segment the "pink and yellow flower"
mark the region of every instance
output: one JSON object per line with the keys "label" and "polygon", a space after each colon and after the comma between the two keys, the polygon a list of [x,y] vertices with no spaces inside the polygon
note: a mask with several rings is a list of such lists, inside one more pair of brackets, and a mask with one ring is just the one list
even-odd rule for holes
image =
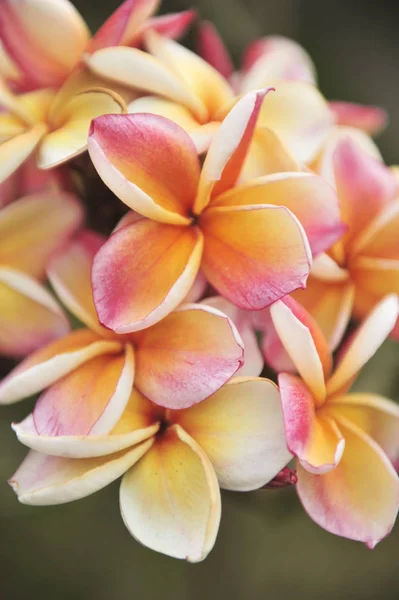
{"label": "pink and yellow flower", "polygon": [[[202,400],[218,390],[239,368],[243,362],[243,344],[235,327],[225,315],[212,308],[194,304],[183,305],[157,325],[130,336],[119,336],[103,328],[98,322],[93,304],[90,275],[93,258],[104,239],[93,232],[84,232],[52,261],[47,275],[59,297],[71,312],[89,328],[77,330],[30,356],[15,369],[0,385],[0,403],[10,403],[45,389],[36,406],[35,419],[41,433],[58,436],[62,430],[66,434],[72,429],[76,435],[94,434],[114,426],[126,407],[134,380],[135,387],[154,403],[170,408],[184,408]],[[59,403],[66,402],[70,411],[59,412]],[[93,431],[88,427],[94,414],[96,418]]]}
{"label": "pink and yellow flower", "polygon": [[68,332],[69,326],[64,314],[51,295],[37,280],[44,279],[46,266],[52,255],[75,231],[80,226],[83,216],[81,206],[72,195],[55,191],[45,191],[21,199],[0,210],[0,353],[12,357],[22,357]]}
{"label": "pink and yellow flower", "polygon": [[[170,118],[191,135],[199,152],[207,150],[212,138],[226,114],[243,94],[275,84],[276,78],[264,77],[262,73],[240,84],[238,91],[212,66],[200,57],[177,43],[150,30],[144,38],[148,53],[136,49],[123,47],[102,49],[87,57],[86,62],[91,71],[108,80],[152,95],[137,99],[128,106],[128,113],[149,112]],[[326,139],[334,121],[333,115],[325,101],[315,86],[306,82],[282,80],[278,79],[275,94],[269,94],[260,113],[258,127],[260,134],[264,126],[272,129],[300,162],[308,162],[313,160]]]}
{"label": "pink and yellow flower", "polygon": [[275,303],[270,310],[274,325],[286,350],[300,376],[281,372],[278,379],[288,447],[297,458],[297,490],[303,506],[313,520],[329,532],[363,542],[372,547],[389,533],[395,521],[399,505],[399,478],[391,462],[399,459],[399,406],[391,401],[374,394],[347,392],[363,366],[369,360],[394,327],[399,311],[398,296],[390,295],[383,299],[374,309],[363,324],[349,340],[332,371],[332,358],[326,339],[308,313],[291,299]]}
{"label": "pink and yellow flower", "polygon": [[192,562],[202,561],[213,547],[218,531],[221,513],[220,488],[237,491],[248,491],[261,487],[274,478],[291,458],[286,446],[278,390],[272,382],[261,378],[239,377],[232,380],[203,402],[185,410],[164,410],[151,402],[135,389],[131,393],[124,413],[113,420],[115,424],[95,433],[97,415],[93,412],[87,425],[94,435],[87,435],[75,427],[82,420],[75,406],[71,408],[69,397],[58,398],[59,422],[75,424],[69,431],[59,431],[50,436],[48,432],[54,428],[50,415],[40,417],[38,408],[26,419],[14,427],[19,439],[32,449],[10,481],[21,503],[37,505],[60,504],[84,497],[95,492],[123,475],[120,491],[120,508],[126,527],[138,541],[156,551]]}
{"label": "pink and yellow flower", "polygon": [[[349,227],[343,238],[326,253],[316,258],[306,290],[295,293],[295,297],[315,318],[333,349],[337,348],[352,315],[361,321],[383,297],[390,293],[399,293],[399,249],[397,232],[399,225],[399,207],[397,181],[393,172],[373,157],[351,139],[339,136],[324,168],[333,175],[336,190],[341,206],[342,221]],[[392,333],[397,337],[398,331],[396,326]]]}
{"label": "pink and yellow flower", "polygon": [[[143,114],[104,117],[94,120],[89,138],[89,153],[100,177],[121,200],[137,213],[127,217],[96,256],[93,269],[94,298],[100,321],[118,333],[126,333],[144,328],[162,319],[183,300],[193,283],[200,267],[208,280],[221,295],[241,308],[259,310],[305,284],[311,261],[310,251],[305,233],[294,212],[307,213],[306,227],[313,251],[321,252],[342,232],[334,191],[321,178],[309,173],[284,173],[234,187],[242,171],[264,97],[268,90],[250,93],[238,102],[223,122],[213,140],[201,171],[196,150],[189,136],[173,122],[157,115]],[[321,210],[316,214],[312,208],[316,205]]]}
{"label": "pink and yellow flower", "polygon": [[[61,88],[58,93],[52,89],[44,89],[15,96],[5,85],[0,84],[0,104],[4,110],[0,115],[0,182],[4,181],[16,171],[31,155],[35,154],[36,164],[39,169],[52,168],[84,152],[87,148],[87,138],[90,122],[94,117],[109,113],[122,113],[125,109],[125,103],[118,94],[102,88],[89,89],[75,95],[74,80],[67,82],[66,88]],[[81,78],[78,72],[76,79]]]}
{"label": "pink and yellow flower", "polygon": [[59,87],[80,64],[83,56],[96,50],[112,46],[135,46],[140,44],[145,30],[154,29],[167,36],[176,37],[181,35],[194,17],[193,10],[159,17],[152,17],[160,5],[160,0],[125,0],[92,38],[84,20],[69,0],[51,0],[38,2],[37,0],[3,0],[0,4],[0,36],[2,44],[2,52],[0,56],[0,74],[14,86],[23,91],[41,88]]}

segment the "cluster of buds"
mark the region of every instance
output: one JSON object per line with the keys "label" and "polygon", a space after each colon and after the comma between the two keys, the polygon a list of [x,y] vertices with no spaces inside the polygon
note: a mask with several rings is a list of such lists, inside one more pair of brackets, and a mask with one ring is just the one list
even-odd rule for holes
{"label": "cluster of buds", "polygon": [[[325,100],[318,88],[313,62],[296,42],[277,36],[257,40],[248,47],[238,71],[212,23],[198,22],[198,54],[176,42],[196,17],[193,11],[155,17],[158,0],[126,0],[93,37],[69,0],[0,0],[0,352],[11,365],[0,383],[0,403],[6,405],[39,393],[33,412],[12,428],[29,453],[9,482],[22,503],[37,505],[64,503],[92,494],[121,476],[120,505],[125,526],[137,540],[156,551],[194,562],[204,559],[215,543],[221,515],[221,489],[243,492],[294,485],[307,514],[326,531],[373,546],[391,531],[399,506],[399,405],[374,393],[349,393],[360,370],[389,335],[399,336],[399,197],[397,169],[386,167],[372,137],[385,125],[386,115],[381,109]],[[266,370],[276,381],[261,376]]]}

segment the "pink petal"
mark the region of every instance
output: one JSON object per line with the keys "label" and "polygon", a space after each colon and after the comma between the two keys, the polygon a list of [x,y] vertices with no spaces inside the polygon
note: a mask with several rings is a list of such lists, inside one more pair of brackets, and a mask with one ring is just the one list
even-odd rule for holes
{"label": "pink petal", "polygon": [[329,106],[334,114],[338,125],[348,126],[358,128],[370,135],[376,135],[387,126],[388,120],[388,113],[383,109],[378,107],[362,105],[348,102],[336,101],[330,101]]}
{"label": "pink petal", "polygon": [[215,392],[234,375],[243,363],[243,348],[242,341],[234,325],[224,314],[205,305],[183,305],[159,323],[142,331],[134,336],[136,368],[135,385],[146,397],[157,404],[173,409],[186,408],[203,400]]}
{"label": "pink petal", "polygon": [[199,26],[197,43],[199,55],[216,69],[221,75],[228,80],[234,71],[234,67],[228,51],[221,37],[213,23],[209,21],[202,21]]}

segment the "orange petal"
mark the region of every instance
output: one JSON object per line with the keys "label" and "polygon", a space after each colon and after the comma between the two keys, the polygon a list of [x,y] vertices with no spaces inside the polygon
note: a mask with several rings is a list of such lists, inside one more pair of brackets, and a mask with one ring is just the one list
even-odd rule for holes
{"label": "orange petal", "polygon": [[148,398],[157,404],[173,409],[186,408],[203,400],[215,392],[235,374],[243,362],[243,348],[242,341],[233,323],[222,313],[207,306],[191,304],[179,308],[159,323],[142,331],[134,336],[137,375],[135,381],[137,388]]}
{"label": "orange petal", "polygon": [[79,329],[33,353],[13,370],[9,374],[0,384],[0,403],[8,404],[33,395],[51,385],[86,362],[98,356],[105,354],[120,354],[122,350],[121,343],[102,340],[97,334],[86,329]]}
{"label": "orange petal", "polygon": [[105,457],[80,459],[60,458],[33,451],[29,452],[27,456],[9,482],[21,503],[31,505],[44,505],[61,504],[85,497],[103,488],[120,477],[150,449],[153,443],[152,438],[134,447]]}
{"label": "orange petal", "polygon": [[180,224],[188,224],[190,211],[194,200],[199,178],[199,160],[193,144],[188,135],[179,127],[170,121],[156,115],[143,114],[114,116],[108,115],[94,121],[91,128],[89,140],[89,150],[91,158],[100,176],[109,188],[129,207],[147,217],[167,223]]}
{"label": "orange petal", "polygon": [[289,462],[291,456],[286,446],[279,394],[275,385],[270,380],[248,377],[236,377],[224,386],[215,394],[203,402],[186,410],[172,414],[172,419],[183,427],[200,445],[211,460],[222,488],[237,491],[246,491],[256,489],[266,484]]}
{"label": "orange petal", "polygon": [[201,232],[195,227],[182,227],[158,223],[142,218],[116,231],[102,247],[95,257],[92,274],[94,302],[101,322],[118,333],[127,333],[145,328],[161,320],[181,303],[191,287],[199,270],[202,253],[203,241]]}
{"label": "orange petal", "polygon": [[252,206],[218,207],[208,209],[201,215],[200,223],[204,236],[204,253],[202,267],[206,277],[219,293],[239,307],[250,310],[260,310],[292,291],[304,286],[309,272],[311,258],[306,237],[296,218],[286,208],[263,205]]}
{"label": "orange petal", "polygon": [[38,150],[37,163],[39,168],[46,169],[59,165],[84,152],[87,148],[87,141],[91,120],[102,115],[112,113],[118,114],[125,111],[125,105],[121,97],[109,90],[98,88],[98,89],[85,92],[74,97],[59,111],[52,121],[52,130],[43,139]]}
{"label": "orange petal", "polygon": [[90,328],[102,335],[107,335],[107,330],[100,326],[94,305],[91,281],[91,269],[94,257],[97,252],[105,241],[103,237],[93,231],[86,230],[81,233],[56,256],[52,260],[47,272],[50,281],[58,296],[71,313]]}
{"label": "orange petal", "polygon": [[68,332],[69,324],[61,309],[44,287],[23,273],[6,268],[0,268],[0,353],[16,358],[20,358],[24,356]]}
{"label": "orange petal", "polygon": [[394,200],[384,207],[363,231],[354,243],[352,249],[356,254],[371,258],[394,260],[399,260],[399,244],[397,235],[399,224],[399,200]]}
{"label": "orange petal", "polygon": [[221,510],[220,492],[215,473],[208,458],[201,448],[183,429],[176,425],[168,430],[164,436],[158,439],[152,448],[134,468],[130,469],[122,480],[120,498],[122,517],[131,534],[142,544],[156,551],[178,558],[194,562],[202,561],[213,547],[219,526]]}
{"label": "orange petal", "polygon": [[373,310],[362,324],[353,335],[348,343],[344,353],[341,357],[331,378],[327,383],[327,391],[329,395],[339,392],[341,389],[350,383],[360,370],[374,354],[391,332],[397,320],[399,313],[399,301],[396,295],[392,294],[385,297]]}
{"label": "orange petal", "polygon": [[43,277],[48,263],[53,253],[71,236],[81,223],[83,216],[82,207],[74,196],[68,193],[50,192],[42,192],[24,198],[11,204],[2,210],[0,214],[0,262],[4,265],[21,270],[35,277]]}
{"label": "orange petal", "polygon": [[376,443],[359,429],[342,419],[339,424],[346,443],[345,450],[338,466],[327,474],[321,475],[313,475],[298,465],[298,477],[297,490],[304,508],[315,522],[329,532],[366,543],[371,548],[390,532],[395,521],[399,505],[399,484],[398,477],[387,457]]}
{"label": "orange petal", "polygon": [[125,345],[125,355],[102,355],[92,359],[77,368],[56,382],[39,397],[33,412],[34,425],[39,435],[49,436],[80,435],[103,435],[109,433],[120,419],[126,407],[132,391],[134,371],[134,356],[130,345]]}
{"label": "orange petal", "polygon": [[345,229],[340,217],[340,209],[337,197],[333,189],[321,177],[308,173],[298,173],[286,172],[260,177],[243,185],[237,186],[214,200],[213,205],[228,206],[266,204],[286,207],[297,217],[306,232],[313,254],[317,254],[327,249],[340,238]]}
{"label": "orange petal", "polygon": [[213,198],[232,187],[238,179],[249,149],[264,97],[272,88],[265,88],[264,90],[250,93],[243,97],[232,109],[228,114],[214,136],[203,165],[197,196],[194,207],[194,213],[200,214]]}
{"label": "orange petal", "polygon": [[334,351],[340,343],[344,335],[353,311],[354,293],[354,286],[351,281],[345,282],[331,282],[325,281],[311,275],[308,280],[306,288],[302,290],[298,290],[293,294],[293,298],[301,304],[310,314],[316,322],[328,343],[331,351]]}

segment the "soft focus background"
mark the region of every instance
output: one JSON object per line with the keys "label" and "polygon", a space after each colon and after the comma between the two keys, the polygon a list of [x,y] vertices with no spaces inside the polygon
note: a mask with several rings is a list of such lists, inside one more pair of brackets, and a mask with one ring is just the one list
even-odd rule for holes
{"label": "soft focus background", "polygon": [[[357,543],[335,537],[318,528],[304,513],[293,489],[245,494],[224,493],[222,524],[216,546],[204,563],[189,565],[154,553],[138,545],[129,535],[123,525],[118,506],[118,483],[84,500],[56,507],[29,507],[20,505],[6,483],[0,483],[0,600],[71,600],[141,600],[223,600],[304,599],[393,600],[399,598],[399,522],[392,534],[372,551]],[[162,13],[196,7],[202,17],[213,20],[223,35],[236,60],[248,42],[262,35],[278,33],[292,37],[304,45],[313,57],[317,67],[321,89],[328,98],[380,104],[391,114],[391,125],[378,141],[388,164],[399,162],[399,101],[398,40],[399,3],[384,1],[253,0],[164,0]],[[377,391],[399,401],[399,346],[388,341],[370,363],[357,385],[358,390]],[[31,409],[31,402],[26,402],[0,410],[0,482],[5,482],[15,470],[25,453],[10,429],[10,421],[20,421]],[[94,31],[118,5],[121,0],[76,0],[75,3]]]}

